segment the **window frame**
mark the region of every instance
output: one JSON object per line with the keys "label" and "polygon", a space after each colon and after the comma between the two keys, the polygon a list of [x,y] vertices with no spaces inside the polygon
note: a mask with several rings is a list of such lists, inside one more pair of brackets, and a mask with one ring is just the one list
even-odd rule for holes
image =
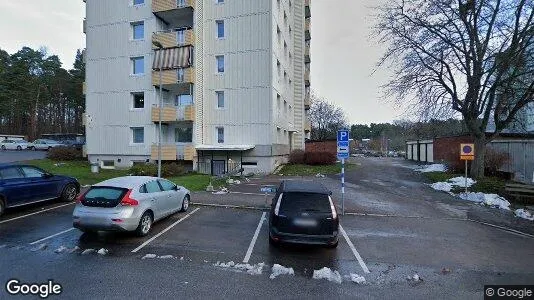
{"label": "window frame", "polygon": [[[145,3],[145,1],[143,0],[132,0],[132,6],[137,6],[144,5]],[[136,3],[138,4],[134,3],[137,1],[143,1],[140,3]]]}
{"label": "window frame", "polygon": [[[144,56],[139,56],[135,57],[131,57],[130,59],[131,63],[131,75],[134,76],[144,76],[145,74],[145,61]],[[140,60],[142,61],[142,73],[136,73],[136,61],[137,61]]]}
{"label": "window frame", "polygon": [[[217,126],[216,129],[215,134],[216,132],[216,138],[217,144],[224,144],[225,140],[224,133],[224,127],[222,126]],[[222,142],[219,138],[220,134],[219,135],[219,130],[222,130]]]}
{"label": "window frame", "polygon": [[[215,91],[216,99],[216,108],[219,109],[225,109],[226,107],[225,99],[225,95],[224,91]],[[220,100],[221,100],[220,96],[222,96],[222,106],[220,106]]]}
{"label": "window frame", "polygon": [[[225,39],[226,35],[225,25],[225,21],[221,19],[217,20],[215,20],[216,26],[216,38],[220,40],[223,39]],[[220,36],[220,29],[222,29],[222,36]],[[222,26],[221,28],[218,26]]]}
{"label": "window frame", "polygon": [[[175,134],[175,139],[174,137],[175,143],[192,143],[193,141],[193,127],[189,127],[185,126],[184,127],[180,126],[178,126],[174,128]],[[179,137],[178,132],[180,130],[190,130],[191,132],[191,136],[190,140],[186,141],[179,141]]]}
{"label": "window frame", "polygon": [[[144,127],[140,126],[141,127],[130,127],[131,133],[131,138],[132,136],[131,143],[131,144],[136,145],[140,145],[145,144],[145,132]],[[141,142],[136,142],[135,139],[135,130],[142,130],[143,136],[143,141]]]}
{"label": "window frame", "polygon": [[[225,70],[225,56],[223,55],[217,55],[215,56],[216,62],[216,73],[219,74],[224,74]],[[220,58],[222,62],[222,72],[219,65],[220,61],[219,62]]]}
{"label": "window frame", "polygon": [[[144,92],[133,92],[131,93],[132,97],[132,109],[135,110],[141,110],[145,109],[145,97]],[[136,96],[142,96],[143,101],[143,107],[136,107]]]}
{"label": "window frame", "polygon": [[[144,21],[137,21],[139,22],[134,22],[130,23],[131,25],[132,32],[132,36],[131,37],[132,41],[144,41],[145,39],[145,30]],[[136,38],[136,29],[135,31],[136,26],[142,26],[142,37],[138,38]]]}

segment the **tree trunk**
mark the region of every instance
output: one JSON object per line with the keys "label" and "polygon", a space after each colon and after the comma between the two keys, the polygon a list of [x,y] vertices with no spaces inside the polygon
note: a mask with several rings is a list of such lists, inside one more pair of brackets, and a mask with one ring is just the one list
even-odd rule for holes
{"label": "tree trunk", "polygon": [[38,85],[37,95],[36,98],[34,108],[32,112],[30,123],[31,124],[30,131],[29,135],[32,140],[36,138],[37,138],[37,126],[38,118],[39,106],[40,90],[40,85]]}
{"label": "tree trunk", "polygon": [[475,159],[471,161],[470,176],[474,179],[479,179],[484,177],[484,172],[485,164],[484,166],[485,158],[486,140],[484,135],[480,136],[475,136]]}

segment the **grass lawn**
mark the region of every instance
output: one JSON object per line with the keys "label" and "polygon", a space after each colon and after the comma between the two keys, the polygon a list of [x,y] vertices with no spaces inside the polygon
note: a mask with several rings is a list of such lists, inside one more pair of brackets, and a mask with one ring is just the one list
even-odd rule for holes
{"label": "grass lawn", "polygon": [[[341,163],[337,163],[333,165],[315,165],[293,164],[287,164],[282,167],[282,169],[277,173],[286,176],[313,176],[319,173],[326,175],[329,174],[337,174],[341,172]],[[345,169],[353,169],[357,165],[345,163]]]}
{"label": "grass lawn", "polygon": [[[502,196],[504,195],[505,186],[507,181],[503,179],[495,177],[486,177],[482,179],[476,181],[478,182],[468,189],[471,192],[479,192],[491,194],[498,194]],[[437,182],[443,182],[455,177],[464,177],[466,174],[457,174],[441,172],[429,172],[424,174],[432,183]],[[463,192],[465,188],[456,187],[451,191],[456,193]]]}
{"label": "grass lawn", "polygon": [[[114,170],[108,170],[100,169],[100,173],[91,173],[89,163],[86,161],[74,161],[58,162],[47,159],[40,160],[36,160],[26,161],[27,164],[34,165],[54,174],[74,177],[79,181],[81,185],[91,185],[115,177],[126,176],[131,172],[127,169],[123,170],[118,169]],[[190,173],[183,176],[167,178],[179,185],[183,186],[192,191],[203,191],[209,183],[210,176],[196,173]],[[215,188],[224,185],[224,181],[220,180],[213,180],[212,183]]]}

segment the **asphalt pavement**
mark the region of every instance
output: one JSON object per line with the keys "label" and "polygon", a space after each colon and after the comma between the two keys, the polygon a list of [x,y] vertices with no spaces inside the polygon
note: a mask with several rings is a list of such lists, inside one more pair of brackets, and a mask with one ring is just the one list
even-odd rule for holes
{"label": "asphalt pavement", "polygon": [[24,150],[20,151],[14,150],[0,150],[0,163],[9,163],[23,161],[38,159],[42,159],[46,157],[46,151],[38,151]]}
{"label": "asphalt pavement", "polygon": [[[341,217],[342,234],[337,249],[297,246],[272,247],[268,242],[268,226],[265,195],[259,191],[263,185],[276,184],[283,178],[276,176],[254,179],[231,186],[229,194],[194,193],[191,200],[196,203],[185,213],[178,213],[155,224],[149,236],[142,238],[122,233],[85,234],[72,227],[73,203],[50,202],[7,211],[0,219],[0,299],[8,298],[4,283],[13,278],[30,283],[45,283],[50,279],[62,285],[62,293],[52,298],[78,299],[169,298],[220,299],[240,298],[313,299],[335,298],[348,299],[483,299],[483,286],[487,284],[532,284],[534,280],[534,238],[467,220],[472,204],[446,197],[424,185],[419,177],[396,160],[379,161],[371,160],[353,161],[360,165],[347,174],[348,187],[345,196],[347,214]],[[340,205],[338,176],[327,178],[304,178],[320,182],[333,189],[336,205]],[[273,266],[278,264],[293,269],[294,274],[284,274],[273,278]],[[332,271],[330,280],[313,278],[324,267]],[[356,275],[364,277],[365,283],[352,282]]]}

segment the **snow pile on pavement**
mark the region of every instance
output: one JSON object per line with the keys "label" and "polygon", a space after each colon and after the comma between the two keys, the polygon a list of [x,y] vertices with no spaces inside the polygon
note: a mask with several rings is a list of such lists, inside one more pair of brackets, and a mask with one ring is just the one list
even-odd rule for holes
{"label": "snow pile on pavement", "polygon": [[419,167],[415,169],[415,171],[424,173],[429,172],[445,172],[447,169],[445,165],[441,164],[431,164],[433,165],[428,165]]}
{"label": "snow pile on pavement", "polygon": [[318,173],[314,176],[317,178],[325,178],[326,176],[324,174]]}
{"label": "snow pile on pavement", "polygon": [[32,249],[31,251],[32,251],[36,252],[34,251],[44,250],[48,247],[47,244],[44,243],[37,246],[37,247]]}
{"label": "snow pile on pavement", "polygon": [[95,252],[95,249],[88,248],[90,249],[86,249],[80,254],[85,255],[91,254]]}
{"label": "snow pile on pavement", "polygon": [[323,267],[322,269],[318,270],[314,270],[312,279],[327,279],[328,281],[335,282],[339,284],[341,284],[342,280],[340,273],[337,271],[333,271],[327,267]]}
{"label": "snow pile on pavement", "polygon": [[357,274],[351,273],[350,275],[351,281],[357,284],[363,284],[367,281],[366,280],[364,277]]}
{"label": "snow pile on pavement", "polygon": [[451,184],[447,182],[437,182],[430,185],[434,190],[435,190],[447,192],[450,192],[452,188],[452,184]]}
{"label": "snow pile on pavement", "polygon": [[78,251],[79,250],[81,249],[77,246],[76,246],[70,250],[69,249],[69,253],[73,253]]}
{"label": "snow pile on pavement", "polygon": [[408,281],[418,282],[423,281],[418,274],[414,274],[414,275],[410,277],[409,275],[407,278]]}
{"label": "snow pile on pavement", "polygon": [[161,256],[158,256],[159,259],[172,259],[176,258],[172,255],[165,255]]}
{"label": "snow pile on pavement", "polygon": [[104,248],[102,248],[96,252],[100,255],[107,255],[109,252],[110,251]]}
{"label": "snow pile on pavement", "polygon": [[146,254],[146,255],[141,258],[144,259],[153,259],[157,257],[157,255],[155,254]]}
{"label": "snow pile on pavement", "polygon": [[225,194],[229,193],[228,189],[226,188],[222,188],[222,189],[216,192],[211,193],[217,195],[223,194]]}
{"label": "snow pile on pavement", "polygon": [[261,275],[263,270],[263,267],[266,265],[263,263],[259,263],[254,265],[246,264],[237,264],[232,261],[231,261],[227,263],[222,263],[218,261],[215,265],[215,266],[225,268],[232,269],[234,270],[247,272],[248,274],[255,275]]}
{"label": "snow pile on pavement", "polygon": [[240,180],[235,180],[231,178],[230,178],[225,181],[229,184],[234,184],[238,185],[242,183],[241,182]]}
{"label": "snow pile on pavement", "polygon": [[59,254],[60,253],[65,252],[63,251],[68,250],[68,248],[63,246],[61,246],[55,250],[54,251],[54,252]]}
{"label": "snow pile on pavement", "polygon": [[514,212],[517,217],[518,217],[532,221],[534,221],[534,215],[530,212],[528,210],[522,209],[516,209]]}
{"label": "snow pile on pavement", "polygon": [[458,195],[461,199],[475,202],[489,206],[496,207],[501,209],[510,210],[510,203],[504,198],[496,194],[489,194],[469,192],[470,193],[462,193]]}
{"label": "snow pile on pavement", "polygon": [[295,274],[293,268],[288,268],[278,264],[274,264],[271,270],[270,280],[271,279],[273,279],[277,277],[278,276],[286,274],[290,275],[294,275]]}

